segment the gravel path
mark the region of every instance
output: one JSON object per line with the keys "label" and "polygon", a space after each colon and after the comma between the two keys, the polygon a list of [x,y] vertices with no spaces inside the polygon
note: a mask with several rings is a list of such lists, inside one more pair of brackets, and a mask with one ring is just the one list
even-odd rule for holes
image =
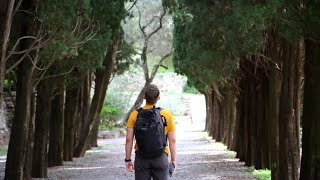
{"label": "gravel path", "polygon": [[[178,154],[178,166],[177,171],[171,179],[174,180],[254,180],[255,178],[251,175],[245,172],[246,168],[243,163],[232,157],[234,154],[226,150],[226,147],[219,143],[215,143],[207,138],[201,127],[189,126],[183,125],[179,123],[177,132]],[[134,174],[126,171],[124,167],[124,161],[125,153],[124,148],[125,138],[116,138],[114,139],[103,139],[98,142],[100,147],[87,151],[86,156],[82,158],[74,158],[74,162],[64,162],[64,166],[49,168],[48,174],[49,180],[127,180],[134,179]],[[3,156],[0,160],[0,179],[4,178],[5,159]]]}
{"label": "gravel path", "polygon": [[[226,147],[219,143],[214,143],[206,137],[204,132],[201,131],[201,128],[179,125],[177,134],[178,138],[178,166],[177,173],[170,179],[175,180],[228,180],[252,180],[256,179],[249,174],[244,172],[247,168],[240,162],[236,159],[232,158],[232,153],[226,150]],[[55,167],[49,169],[49,179],[56,180],[64,179],[73,180],[125,180],[134,179],[134,174],[126,171],[124,167],[124,146],[125,138],[117,138],[115,139],[109,139],[99,140],[100,147],[93,150],[88,151],[84,158],[75,158],[73,162],[65,162],[64,167]]]}
{"label": "gravel path", "polygon": [[[177,171],[170,180],[256,180],[253,176],[244,172],[248,168],[243,165],[245,164],[233,158],[234,154],[229,151],[220,143],[216,143],[209,139],[203,131],[204,123],[204,114],[202,118],[198,115],[203,113],[205,107],[199,106],[205,104],[198,98],[194,98],[192,104],[192,114],[197,115],[196,117],[192,116],[193,122],[199,126],[191,125],[191,119],[181,119],[177,118],[178,125],[177,126],[177,144],[178,164]],[[124,152],[125,138],[116,138],[114,139],[102,139],[98,141],[100,147],[89,150],[83,158],[74,158],[74,161],[70,162],[64,162],[64,166],[49,168],[48,175],[49,180],[134,180],[134,174],[126,171],[124,166],[125,150]],[[5,157],[0,157],[0,179],[3,179],[5,166]]]}

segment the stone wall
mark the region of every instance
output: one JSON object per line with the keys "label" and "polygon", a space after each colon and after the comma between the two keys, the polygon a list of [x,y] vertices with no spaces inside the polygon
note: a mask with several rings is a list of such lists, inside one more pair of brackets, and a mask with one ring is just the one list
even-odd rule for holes
{"label": "stone wall", "polygon": [[11,92],[11,93],[4,92],[4,102],[2,107],[3,107],[0,113],[0,145],[7,145],[9,141],[10,134],[10,130],[14,114],[14,104],[16,95],[15,92]]}

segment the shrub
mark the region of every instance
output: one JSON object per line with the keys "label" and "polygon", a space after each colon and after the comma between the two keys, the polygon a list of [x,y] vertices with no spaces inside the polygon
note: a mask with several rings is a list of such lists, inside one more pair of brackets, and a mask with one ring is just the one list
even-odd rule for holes
{"label": "shrub", "polygon": [[121,110],[117,107],[113,107],[107,104],[105,104],[102,110],[101,115],[100,129],[103,130],[108,130],[113,129],[116,125],[117,119],[118,119],[121,112]]}
{"label": "shrub", "polygon": [[101,130],[109,130],[114,128],[120,124],[118,123],[125,114],[128,107],[128,96],[124,94],[125,92],[118,90],[120,91],[108,91],[107,94],[101,113],[100,118],[101,116],[100,129]]}
{"label": "shrub", "polygon": [[198,90],[194,87],[190,85],[189,85],[187,82],[183,88],[183,92],[193,94],[200,94]]}
{"label": "shrub", "polygon": [[258,180],[271,180],[271,171],[267,169],[263,169],[265,170],[253,170],[252,174],[255,175]]}

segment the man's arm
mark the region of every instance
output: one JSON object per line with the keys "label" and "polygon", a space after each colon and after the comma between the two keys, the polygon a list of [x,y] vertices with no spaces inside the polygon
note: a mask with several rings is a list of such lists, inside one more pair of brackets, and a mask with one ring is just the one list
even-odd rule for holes
{"label": "man's arm", "polygon": [[125,147],[126,153],[126,158],[127,160],[131,159],[132,148],[133,146],[133,141],[134,133],[133,128],[127,128],[126,143]]}
{"label": "man's arm", "polygon": [[133,172],[134,166],[133,168],[133,164],[131,160],[131,156],[133,144],[133,140],[134,134],[133,128],[127,128],[126,143],[125,147],[126,155],[125,159],[126,161],[126,169],[131,172]]}
{"label": "man's arm", "polygon": [[173,162],[176,166],[176,132],[174,131],[170,131],[169,133],[168,131],[169,146],[171,157],[171,162]]}

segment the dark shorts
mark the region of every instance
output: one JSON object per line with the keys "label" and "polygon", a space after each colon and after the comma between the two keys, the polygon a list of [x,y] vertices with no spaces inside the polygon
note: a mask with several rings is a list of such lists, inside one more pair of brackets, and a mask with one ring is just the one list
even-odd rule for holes
{"label": "dark shorts", "polygon": [[153,179],[154,180],[168,180],[168,157],[165,153],[159,157],[152,159],[144,159],[139,156],[139,154],[136,154],[135,161],[134,160],[135,176],[135,180],[151,180],[151,176]]}

